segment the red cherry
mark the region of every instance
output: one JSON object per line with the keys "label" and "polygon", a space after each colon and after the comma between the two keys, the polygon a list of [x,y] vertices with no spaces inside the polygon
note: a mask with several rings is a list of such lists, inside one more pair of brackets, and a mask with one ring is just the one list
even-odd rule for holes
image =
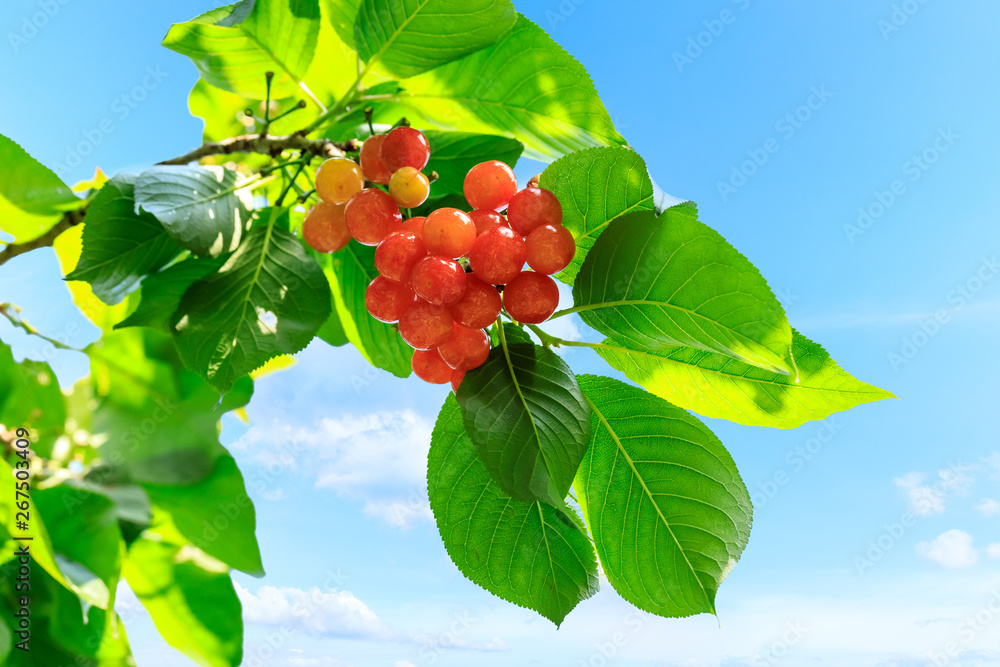
{"label": "red cherry", "polygon": [[412,356],[411,365],[413,371],[420,379],[432,384],[446,384],[450,382],[454,371],[444,361],[436,349],[430,350],[416,350]]}
{"label": "red cherry", "polygon": [[466,273],[459,263],[447,257],[436,255],[430,255],[419,260],[414,266],[410,275],[410,282],[415,293],[421,298],[432,304],[441,305],[450,305],[460,300],[466,291]]}
{"label": "red cherry", "polygon": [[385,166],[380,154],[382,144],[387,135],[382,134],[369,137],[363,144],[360,153],[360,163],[365,178],[373,183],[384,185],[388,184],[393,173]]}
{"label": "red cherry", "polygon": [[403,312],[399,320],[399,333],[403,340],[412,347],[419,350],[429,350],[437,347],[446,341],[453,333],[453,319],[447,307],[431,304],[419,299],[417,303]]}
{"label": "red cherry", "polygon": [[517,185],[515,175],[508,165],[500,161],[493,160],[478,164],[469,171],[464,181],[464,193],[467,200],[474,208],[499,210],[506,206],[517,191]]}
{"label": "red cherry", "polygon": [[422,238],[430,253],[438,254],[449,257],[459,257],[468,253],[476,239],[476,230],[475,223],[466,213],[454,208],[442,208],[434,211],[428,216],[423,226]]}
{"label": "red cherry", "polygon": [[424,203],[429,195],[430,185],[428,177],[418,170],[411,167],[402,167],[394,173],[389,182],[389,193],[399,206],[405,208],[415,208]]}
{"label": "red cherry", "polygon": [[526,258],[526,249],[524,240],[518,233],[506,226],[497,226],[485,231],[478,237],[469,253],[469,259],[472,270],[480,279],[495,285],[506,283],[520,273]]}
{"label": "red cherry", "polygon": [[549,191],[539,188],[525,188],[513,196],[508,204],[507,215],[511,227],[523,236],[530,234],[535,228],[545,225],[558,225],[562,223],[563,213],[561,205],[555,195]]}
{"label": "red cherry", "polygon": [[567,228],[561,225],[542,225],[531,232],[526,239],[526,260],[529,266],[537,272],[550,275],[558,272],[566,268],[574,256],[576,247],[574,238]]}
{"label": "red cherry", "polygon": [[364,178],[361,167],[349,158],[338,157],[325,160],[317,170],[314,181],[317,193],[324,201],[340,204],[345,203],[364,188]]}
{"label": "red cherry", "polygon": [[505,218],[495,211],[479,209],[475,209],[468,214],[475,224],[477,236],[485,231],[493,227],[500,226],[507,226],[507,222]]}
{"label": "red cherry", "polygon": [[404,220],[402,227],[403,230],[412,232],[422,239],[422,234],[423,226],[427,218],[423,216],[415,216]]}
{"label": "red cherry", "polygon": [[451,306],[451,312],[456,322],[468,328],[479,329],[484,328],[495,322],[500,313],[502,304],[500,294],[494,285],[482,281],[474,273],[466,274],[466,290],[463,298]]}
{"label": "red cherry", "polygon": [[516,321],[529,324],[540,324],[549,318],[555,310],[559,301],[558,287],[553,279],[546,275],[531,271],[525,271],[505,285],[503,299],[504,307],[509,315]]}
{"label": "red cherry", "polygon": [[472,329],[456,324],[452,336],[437,348],[442,358],[452,369],[466,371],[475,368],[483,364],[489,355],[490,343],[488,335],[481,329]]}
{"label": "red cherry", "polygon": [[331,253],[339,250],[347,245],[351,238],[344,216],[346,206],[342,204],[335,204],[321,200],[306,213],[302,227],[302,236],[306,243],[316,251],[324,253]]}
{"label": "red cherry", "polygon": [[390,234],[380,242],[376,249],[374,260],[376,268],[382,276],[400,282],[408,282],[413,267],[418,261],[427,255],[426,249],[421,239],[411,232],[405,231],[398,231]]}
{"label": "red cherry", "polygon": [[379,276],[372,281],[366,290],[365,297],[366,307],[371,316],[380,321],[389,323],[398,321],[403,314],[417,302],[416,296],[411,288],[407,285]]}
{"label": "red cherry", "polygon": [[384,165],[394,174],[398,169],[408,166],[420,171],[426,166],[430,155],[430,146],[425,136],[418,130],[405,126],[393,128],[387,135],[381,146],[380,153]]}
{"label": "red cherry", "polygon": [[348,202],[345,212],[346,223],[353,237],[359,242],[366,245],[376,245],[389,234],[400,229],[402,221],[402,216],[397,205],[389,195],[376,188],[369,188],[361,191]]}
{"label": "red cherry", "polygon": [[451,378],[451,383],[453,392],[457,394],[458,389],[462,382],[466,373],[465,371],[453,370]]}

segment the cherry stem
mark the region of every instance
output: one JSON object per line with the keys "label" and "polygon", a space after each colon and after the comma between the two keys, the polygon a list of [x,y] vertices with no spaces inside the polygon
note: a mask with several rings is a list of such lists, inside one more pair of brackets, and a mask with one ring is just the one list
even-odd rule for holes
{"label": "cherry stem", "polygon": [[295,106],[268,121],[268,125],[272,124],[294,112],[304,108],[308,105],[304,100],[300,100]]}
{"label": "cherry stem", "polygon": [[311,161],[311,157],[305,158],[306,157],[301,157],[294,160],[278,163],[261,169],[260,174],[268,174],[274,171],[293,165],[304,165]]}
{"label": "cherry stem", "polygon": [[[275,206],[280,207],[288,193],[296,183],[297,178],[299,177],[307,165],[309,161],[303,160],[299,163],[298,168],[281,193],[276,201]],[[282,166],[282,171],[287,177],[287,170]]]}
{"label": "cherry stem", "polygon": [[260,133],[262,137],[267,135],[271,123],[270,112],[271,89],[274,76],[274,71],[269,71],[265,73],[266,83],[266,95],[264,115],[264,122]]}
{"label": "cherry stem", "polygon": [[373,107],[369,105],[370,106],[365,107],[364,112],[365,119],[368,125],[372,137],[376,134],[374,129],[372,120],[373,118]]}
{"label": "cherry stem", "polygon": [[551,335],[546,332],[539,327],[533,324],[526,324],[527,328],[529,329],[537,335],[545,347],[558,347],[566,342],[562,339]]}
{"label": "cherry stem", "polygon": [[28,334],[39,338],[51,344],[56,348],[70,351],[83,352],[83,350],[70,346],[47,336],[41,333],[32,325],[20,316],[21,308],[9,302],[0,303],[0,314],[8,320],[12,326],[19,328]]}

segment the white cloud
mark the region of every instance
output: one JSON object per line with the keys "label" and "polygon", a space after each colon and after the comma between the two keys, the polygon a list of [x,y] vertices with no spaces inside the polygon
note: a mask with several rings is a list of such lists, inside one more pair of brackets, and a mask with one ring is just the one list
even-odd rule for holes
{"label": "white cloud", "polygon": [[938,473],[939,480],[934,486],[945,493],[952,493],[958,496],[968,496],[975,480],[968,472],[978,468],[975,466],[971,466],[960,463],[949,468],[940,470]]}
{"label": "white cloud", "polygon": [[932,484],[928,482],[925,474],[918,472],[910,472],[894,479],[895,485],[906,492],[908,497],[911,511],[918,516],[927,517],[943,513],[945,509],[945,501],[949,494],[964,496],[968,495],[974,480],[967,472],[972,468],[959,464],[938,471],[937,480]]}
{"label": "white cloud", "polygon": [[982,460],[988,467],[991,471],[991,478],[1000,480],[1000,452],[993,452],[992,454],[982,459]]}
{"label": "white cloud", "polygon": [[328,637],[386,640],[394,635],[391,629],[363,602],[348,591],[335,591],[325,592],[314,586],[307,590],[269,586],[261,586],[255,595],[234,581],[237,594],[242,603],[244,619],[249,623],[277,627],[286,625],[306,634]]}
{"label": "white cloud", "polygon": [[[351,667],[349,664],[328,656],[310,657],[301,656],[283,657],[274,657],[264,660],[264,655],[270,655],[270,653],[264,653],[258,657],[251,652],[248,659],[245,652],[244,665],[265,665],[268,667]],[[290,649],[291,652],[302,652],[298,649]],[[252,660],[256,657],[256,661]]]}
{"label": "white cloud", "polygon": [[262,497],[266,500],[274,502],[278,502],[285,499],[288,496],[282,487],[278,487],[271,491],[263,492]]}
{"label": "white cloud", "polygon": [[401,660],[393,663],[393,667],[417,667],[413,663],[407,660]]}
{"label": "white cloud", "polygon": [[986,550],[989,557],[995,559],[1000,559],[1000,543],[995,543],[988,546]]}
{"label": "white cloud", "polygon": [[994,499],[987,498],[980,501],[975,507],[975,509],[987,517],[991,517],[1000,515],[1000,502]]}
{"label": "white cloud", "polygon": [[973,545],[973,539],[971,535],[961,530],[953,529],[942,534],[932,541],[919,543],[916,548],[918,554],[930,562],[947,569],[963,569],[975,566],[979,559],[979,551]]}
{"label": "white cloud", "polygon": [[347,667],[345,663],[330,657],[325,656],[320,658],[302,657],[293,657],[279,660],[277,663],[273,662],[266,663],[271,667]]}
{"label": "white cloud", "polygon": [[251,452],[272,479],[285,470],[313,478],[315,487],[333,490],[341,497],[364,502],[364,513],[398,527],[409,527],[418,521],[432,519],[425,491],[426,459],[433,424],[411,410],[399,412],[383,412],[359,416],[345,415],[339,418],[326,418],[310,427],[295,427],[276,421],[268,425],[254,426],[233,446],[238,450]]}
{"label": "white cloud", "polygon": [[926,517],[943,513],[945,506],[943,493],[923,483],[927,477],[923,474],[916,472],[910,472],[900,477],[896,477],[894,481],[897,487],[907,492],[911,511],[919,516]]}

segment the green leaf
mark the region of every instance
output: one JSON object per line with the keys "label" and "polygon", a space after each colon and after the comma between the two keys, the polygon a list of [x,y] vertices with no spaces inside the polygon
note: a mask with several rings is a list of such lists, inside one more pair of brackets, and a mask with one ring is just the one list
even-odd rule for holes
{"label": "green leaf", "polygon": [[[111,331],[114,325],[126,316],[131,306],[128,299],[116,305],[108,305],[97,297],[89,283],[78,281],[65,281],[64,283],[74,303],[83,314],[103,332]],[[72,226],[57,237],[52,244],[61,272],[65,275],[69,275],[79,263],[83,249],[83,234],[86,224]]]}
{"label": "green leaf", "polygon": [[23,242],[37,238],[54,226],[60,219],[64,211],[79,208],[83,201],[72,194],[70,187],[51,171],[33,158],[11,139],[0,134],[0,231],[13,237],[12,242]]}
{"label": "green leaf", "polygon": [[243,134],[250,128],[241,121],[246,117],[243,112],[252,105],[247,104],[251,98],[217,88],[199,78],[190,92],[188,99],[188,107],[192,116],[199,118],[203,121],[203,142],[218,141],[226,138]]}
{"label": "green leaf", "polygon": [[245,110],[254,106],[252,98],[215,87],[199,77],[188,96],[188,107],[192,116],[199,118],[203,121],[203,142],[218,141],[226,138],[243,134],[250,128],[242,122]]}
{"label": "green leaf", "polygon": [[348,338],[344,327],[336,308],[336,298],[331,298],[331,313],[315,336],[332,346],[337,347],[345,345],[350,342]]}
{"label": "green leaf", "polygon": [[520,142],[506,137],[456,132],[426,131],[426,135],[430,144],[431,156],[424,172],[428,174],[435,171],[440,175],[433,187],[437,195],[448,193],[460,195],[464,194],[464,180],[469,170],[479,163],[491,160],[500,160],[513,169],[524,148]]}
{"label": "green leaf", "polygon": [[585,323],[639,352],[681,344],[726,355],[775,372],[794,374],[794,364],[790,353],[792,334],[783,309],[756,268],[716,232],[698,221],[694,205],[681,205],[670,208],[660,217],[649,211],[629,214],[613,221],[595,242],[577,277],[573,291],[574,307],[567,312],[578,312]]}
{"label": "green leaf", "polygon": [[387,371],[398,377],[404,378],[410,375],[413,350],[404,343],[393,326],[376,320],[369,315],[364,301],[365,289],[378,274],[374,266],[374,247],[360,245],[353,241],[344,248],[330,255],[314,255],[321,263],[332,290],[336,312],[347,338],[372,365]]}
{"label": "green leaf", "polygon": [[635,387],[606,377],[580,376],[581,386],[593,409],[593,439],[575,484],[604,571],[613,587],[629,602],[648,612],[667,617],[681,617],[701,613],[714,613],[717,590],[737,561],[748,541],[752,517],[751,500],[730,455],[710,430],[686,412]]}
{"label": "green leaf", "polygon": [[453,61],[492,45],[515,24],[517,13],[509,0],[466,0],[459,2],[452,0],[361,0],[354,30],[354,41],[358,54],[369,68],[377,65],[400,78],[410,77]]}
{"label": "green leaf", "polygon": [[38,512],[45,519],[57,563],[64,576],[75,584],[76,589],[87,591],[90,604],[107,609],[118,581],[124,547],[113,502],[106,497],[85,490],[62,485],[47,488],[35,488],[31,495]]}
{"label": "green leaf", "polygon": [[339,38],[351,49],[355,49],[354,36],[354,28],[362,0],[321,0],[321,9],[328,22],[335,30]]}
{"label": "green leaf", "polygon": [[494,45],[454,62],[405,81],[400,100],[414,112],[414,118],[421,117],[430,125],[443,129],[509,136],[525,143],[526,157],[545,161],[584,148],[603,145],[625,145],[625,139],[617,132],[585,69],[539,27],[519,14],[516,24]]}
{"label": "green leaf", "polygon": [[237,184],[238,176],[235,171],[219,167],[163,165],[150,168],[139,175],[135,184],[136,213],[140,212],[140,208],[154,215],[177,243],[197,255],[214,257],[233,251],[240,243],[252,206],[252,198],[248,190]]}
{"label": "green leaf", "polygon": [[115,325],[115,329],[137,326],[150,327],[170,332],[171,318],[179,306],[184,292],[195,282],[218,270],[224,262],[221,258],[211,259],[189,258],[148,277],[143,281],[140,302],[134,311],[123,321]]}
{"label": "green leaf", "polygon": [[133,484],[119,484],[107,485],[92,481],[88,478],[67,480],[64,484],[69,487],[83,490],[100,495],[113,502],[115,515],[119,520],[130,523],[143,528],[149,525],[152,515],[152,510],[148,495],[141,486]]}
{"label": "green leaf", "polygon": [[653,185],[648,175],[645,162],[635,151],[622,147],[597,147],[576,152],[559,159],[547,167],[541,177],[540,186],[553,192],[563,207],[563,224],[576,238],[576,253],[570,265],[556,277],[572,286],[589,250],[611,221],[620,216],[635,211],[653,210]]}
{"label": "green leaf", "polygon": [[181,251],[156,217],[136,208],[134,176],[118,175],[104,186],[89,206],[83,232],[83,246],[79,263],[65,279],[88,282],[101,300],[110,305],[117,305],[137,286],[144,276],[160,269],[178,255]]}
{"label": "green leaf", "polygon": [[264,100],[266,91],[265,75],[269,70],[275,74],[272,84],[272,97],[277,99],[302,93],[301,84],[313,58],[320,26],[318,0],[242,0],[236,4],[209,11],[188,22],[173,25],[163,40],[163,46],[189,57],[207,82],[222,89]]}
{"label": "green leaf", "polygon": [[[31,621],[29,651],[15,648],[7,665],[14,667],[64,666],[69,665],[84,667],[128,667],[130,663],[115,659],[115,654],[127,650],[127,641],[123,634],[117,637],[112,636],[112,630],[121,627],[113,610],[106,611],[89,603],[63,587],[45,572],[32,566],[29,590],[23,590],[15,594],[13,585],[5,597],[15,604],[21,595],[30,594]],[[7,618],[17,620],[9,610],[4,610]]]}
{"label": "green leaf", "polygon": [[158,508],[167,512],[180,532],[204,552],[234,568],[255,576],[263,576],[264,572],[256,535],[256,518],[254,506],[246,491],[243,478],[232,456],[225,455],[216,460],[213,472],[203,480],[190,486],[144,485],[151,501]]}
{"label": "green leaf", "polygon": [[6,664],[7,659],[13,647],[13,636],[5,618],[0,618],[0,664]]}
{"label": "green leaf", "polygon": [[590,411],[571,370],[554,351],[528,343],[508,343],[503,336],[483,365],[467,373],[459,389],[457,399],[463,409],[463,421],[486,469],[503,490],[515,499],[527,501],[541,500],[558,507],[562,505],[590,440]]}
{"label": "green leaf", "polygon": [[[48,216],[57,215],[68,210],[79,208],[82,202],[56,174],[33,158],[17,143],[5,136],[0,135],[0,221],[2,221],[8,205],[37,216]],[[4,229],[9,231],[5,224]]]}
{"label": "green leaf", "polygon": [[10,430],[24,427],[37,433],[37,441],[32,443],[32,452],[45,458],[50,457],[55,438],[63,432],[66,419],[65,402],[51,367],[46,363],[26,359],[16,364],[10,347],[0,341],[0,422]]}
{"label": "green leaf", "polygon": [[822,419],[836,412],[849,409],[861,404],[894,397],[891,393],[857,380],[838,365],[822,347],[793,330],[792,352],[799,372],[799,382],[789,376],[758,368],[727,356],[687,347],[666,347],[642,351],[630,349],[610,338],[595,346],[595,351],[613,367],[657,396],[707,417],[724,419],[746,425],[786,428],[794,428],[808,421]]}
{"label": "green leaf", "polygon": [[200,665],[207,667],[237,667],[242,659],[243,630],[240,602],[227,571],[202,567],[202,560],[189,548],[144,538],[138,540],[130,547],[123,571],[130,587],[145,607],[164,640]]}
{"label": "green leaf", "polygon": [[40,237],[60,221],[61,216],[40,216],[28,213],[10,204],[0,197],[0,235],[5,234],[11,235],[12,239],[0,238],[0,244],[9,243],[17,243],[31,240]]}
{"label": "green leaf", "polygon": [[330,291],[320,267],[306,254],[299,240],[280,227],[287,226],[287,212],[271,209],[262,212],[262,220],[251,229],[245,241],[217,272],[194,283],[185,293],[172,321],[177,349],[186,365],[204,377],[213,385],[225,391],[239,378],[251,372],[273,357],[298,352],[309,343],[330,314]]}
{"label": "green leaf", "polygon": [[224,412],[246,404],[252,392],[252,381],[242,378],[224,398],[194,373],[182,367],[169,337],[155,330],[134,328],[108,334],[86,349],[90,359],[95,405],[93,411],[92,432],[106,439],[98,450],[101,460],[120,474],[125,481],[159,484],[191,484],[201,481],[212,472],[217,458],[227,453],[218,440],[218,422]]}
{"label": "green leaf", "polygon": [[[309,97],[323,102],[326,107],[332,107],[348,90],[355,83],[358,72],[358,58],[352,46],[345,42],[329,22],[321,21],[319,33],[314,59],[305,75],[303,84],[304,88],[312,93]],[[282,124],[283,133],[295,131],[308,122],[315,113],[307,111],[294,113],[281,120],[279,125],[287,121],[292,127],[286,131]],[[369,74],[362,85],[369,87],[368,94],[376,94],[370,88],[375,82],[383,80],[380,75]],[[363,107],[357,107],[353,110],[360,113],[363,120]],[[350,29],[353,33],[353,16]],[[356,134],[346,138],[355,138]],[[326,109],[319,108],[320,113]]]}
{"label": "green leaf", "polygon": [[[32,560],[61,586],[86,599],[92,604],[100,603],[101,599],[99,587],[95,587],[97,596],[89,596],[90,590],[81,588],[63,575],[43,518],[39,513],[32,497],[25,500],[28,504],[27,513],[29,517],[27,530],[18,525],[17,512],[23,511],[14,504],[17,500],[18,483],[26,480],[16,479],[14,469],[0,456],[0,522],[8,534],[14,537],[30,537]],[[107,600],[106,594],[102,599]]]}
{"label": "green leaf", "polygon": [[462,424],[462,412],[453,396],[448,395],[433,432],[428,461],[428,489],[431,508],[448,554],[465,577],[500,598],[535,611],[558,625],[577,604],[597,592],[599,585],[594,551],[585,532],[569,508],[558,509],[543,502],[524,502],[510,498],[490,477]]}

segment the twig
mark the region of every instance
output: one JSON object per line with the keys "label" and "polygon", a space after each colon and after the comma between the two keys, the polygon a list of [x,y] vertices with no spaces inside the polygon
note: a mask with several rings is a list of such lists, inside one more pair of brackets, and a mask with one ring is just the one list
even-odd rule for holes
{"label": "twig", "polygon": [[333,142],[327,139],[308,139],[301,131],[293,134],[275,137],[252,134],[243,135],[216,142],[209,142],[183,155],[157,163],[161,165],[183,165],[208,156],[237,153],[258,153],[276,157],[286,150],[300,150],[311,155],[332,157],[343,156],[345,152],[358,150],[357,142],[353,140],[345,142]]}
{"label": "twig", "polygon": [[44,340],[59,349],[82,352],[80,349],[73,347],[40,333],[36,328],[20,316],[20,308],[8,302],[0,303],[0,314],[10,322],[12,326],[19,328],[28,334]]}
{"label": "twig", "polygon": [[85,208],[64,213],[62,218],[51,228],[40,236],[22,243],[13,243],[6,246],[0,253],[0,266],[14,257],[39,248],[52,246],[57,237],[67,230],[83,221],[86,212]]}

